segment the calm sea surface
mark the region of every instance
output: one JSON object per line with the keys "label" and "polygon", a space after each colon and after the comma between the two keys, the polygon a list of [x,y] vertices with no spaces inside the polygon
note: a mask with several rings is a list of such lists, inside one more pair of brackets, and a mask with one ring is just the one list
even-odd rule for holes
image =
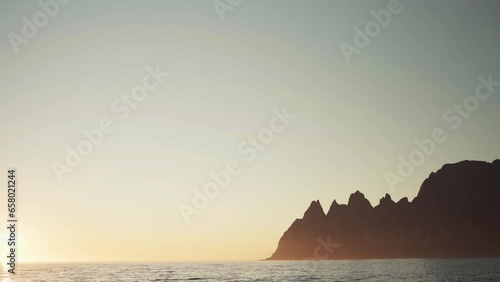
{"label": "calm sea surface", "polygon": [[480,259],[417,259],[318,261],[241,262],[168,263],[92,264],[27,264],[21,265],[16,275],[2,275],[1,282],[18,281],[69,281],[73,282],[78,281],[485,281],[500,281],[500,258],[482,258]]}

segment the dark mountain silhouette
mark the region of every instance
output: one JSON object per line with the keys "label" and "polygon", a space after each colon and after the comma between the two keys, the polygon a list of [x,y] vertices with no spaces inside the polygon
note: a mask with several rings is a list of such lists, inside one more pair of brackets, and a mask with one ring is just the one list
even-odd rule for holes
{"label": "dark mountain silhouette", "polygon": [[351,194],[347,206],[333,201],[327,214],[323,210],[319,201],[313,201],[301,219],[296,219],[279,241],[278,248],[268,260],[314,259],[393,258],[418,257],[455,257],[500,256],[500,159],[491,163],[478,161],[464,161],[453,164],[445,164],[437,173],[432,173],[423,183],[417,196],[410,203],[406,197],[395,203],[387,193],[374,208],[359,190]]}

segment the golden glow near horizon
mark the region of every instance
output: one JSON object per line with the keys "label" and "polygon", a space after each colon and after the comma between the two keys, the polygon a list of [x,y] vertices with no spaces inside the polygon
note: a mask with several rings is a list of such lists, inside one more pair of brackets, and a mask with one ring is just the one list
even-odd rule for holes
{"label": "golden glow near horizon", "polygon": [[[386,192],[396,199],[415,196],[423,179],[446,163],[469,159],[491,161],[500,155],[499,130],[488,130],[493,120],[498,120],[499,96],[493,96],[455,131],[448,131],[449,138],[392,192],[383,175],[397,168],[399,155],[407,155],[432,129],[442,126],[444,111],[474,91],[478,76],[492,73],[497,81],[498,28],[489,26],[499,18],[475,3],[405,1],[402,8],[369,44],[347,62],[338,46],[342,42],[353,44],[356,26],[362,27],[373,18],[369,11],[386,9],[388,4],[359,1],[244,1],[221,19],[210,1],[153,1],[146,4],[127,1],[73,1],[61,6],[58,14],[15,52],[7,35],[22,33],[23,17],[31,18],[40,8],[38,2],[0,1],[2,38],[0,42],[0,176],[9,166],[18,168],[19,188],[18,262],[259,260],[271,256],[281,236],[295,219],[301,217],[311,201],[319,199],[326,213],[333,200],[346,204],[350,194],[359,189],[375,206]],[[209,174],[224,170],[232,159],[239,162],[241,170],[186,224],[178,205],[184,203],[193,206],[196,190],[201,191],[213,180]],[[67,164],[68,150],[86,151],[90,141],[93,149],[59,181],[52,163]],[[285,107],[296,116],[282,131],[267,131],[274,115],[272,109]],[[94,140],[84,133],[101,127],[105,118],[112,120],[113,130]],[[458,12],[479,9],[486,20],[449,16],[450,5]],[[251,162],[237,148],[253,136],[260,144],[242,148],[257,151]],[[157,66],[170,75],[153,89],[150,70]],[[5,216],[6,193],[0,199],[0,217]]]}
{"label": "golden glow near horizon", "polygon": [[8,272],[8,269],[6,257],[8,253],[7,247],[8,233],[6,232],[1,232],[0,235],[0,245],[0,255],[2,255],[2,259],[0,261],[0,267],[1,265],[0,274],[0,281],[3,282],[11,282],[10,276]]}

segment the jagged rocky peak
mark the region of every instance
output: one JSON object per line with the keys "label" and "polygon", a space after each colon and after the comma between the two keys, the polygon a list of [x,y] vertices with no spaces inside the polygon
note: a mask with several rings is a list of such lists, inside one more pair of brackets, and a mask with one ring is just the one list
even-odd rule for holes
{"label": "jagged rocky peak", "polygon": [[344,205],[339,205],[335,199],[330,206],[330,207],[327,213],[327,217],[331,217],[335,212],[336,211],[342,206],[346,206]]}
{"label": "jagged rocky peak", "polygon": [[338,201],[334,200],[331,205],[330,207],[330,211],[332,211],[334,209],[338,208],[340,205],[336,202]]}
{"label": "jagged rocky peak", "polygon": [[380,199],[379,205],[382,206],[386,206],[395,204],[395,203],[392,199],[390,195],[386,193],[384,197]]}
{"label": "jagged rocky peak", "polygon": [[312,201],[309,207],[304,214],[303,218],[304,220],[315,219],[321,219],[325,217],[325,214],[323,209],[318,199],[317,201]]}
{"label": "jagged rocky peak", "polygon": [[348,205],[349,207],[358,208],[372,208],[371,204],[365,197],[361,192],[357,191],[356,192],[351,194],[349,199],[348,201]]}
{"label": "jagged rocky peak", "polygon": [[400,199],[397,203],[398,204],[408,204],[410,203],[407,197],[404,197]]}

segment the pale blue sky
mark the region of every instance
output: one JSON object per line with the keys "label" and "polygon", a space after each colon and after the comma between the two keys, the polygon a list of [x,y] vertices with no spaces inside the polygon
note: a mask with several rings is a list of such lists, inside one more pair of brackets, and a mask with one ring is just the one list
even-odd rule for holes
{"label": "pale blue sky", "polygon": [[[415,196],[423,179],[446,163],[469,159],[492,161],[500,156],[498,123],[500,100],[500,89],[485,102],[455,131],[441,118],[445,111],[474,92],[478,76],[492,74],[495,81],[500,81],[499,59],[500,23],[498,1],[400,1],[403,8],[369,45],[347,63],[339,47],[340,42],[353,43],[355,26],[362,27],[373,18],[369,11],[385,9],[389,1],[244,1],[220,21],[211,1],[74,1],[60,7],[59,12],[15,53],[7,37],[10,32],[21,34],[22,17],[30,18],[41,9],[37,1],[0,1],[0,134],[0,166],[4,171],[9,167],[18,167],[20,182],[20,259],[28,261],[171,260],[260,259],[272,253],[279,238],[295,218],[300,217],[311,201],[319,199],[326,210],[334,199],[344,204],[352,191],[361,190],[374,205],[387,192],[395,199]],[[208,172],[222,169],[230,159],[244,160],[235,150],[239,143],[265,126],[273,115],[272,110],[285,106],[297,116],[252,163],[243,163],[243,172],[187,226],[183,220],[177,205],[191,202],[193,188],[200,188],[209,181]],[[82,130],[96,127],[103,117],[110,117],[117,128],[60,184],[51,166],[51,162],[64,160],[66,146],[74,146],[83,138]],[[450,138],[393,192],[384,179],[384,172],[397,170],[399,154],[406,156],[416,148],[413,140],[428,138],[435,127],[445,128]],[[158,65],[171,74],[127,119],[121,120],[110,109],[111,102],[142,82],[146,67]],[[151,235],[145,241],[144,229]]]}

